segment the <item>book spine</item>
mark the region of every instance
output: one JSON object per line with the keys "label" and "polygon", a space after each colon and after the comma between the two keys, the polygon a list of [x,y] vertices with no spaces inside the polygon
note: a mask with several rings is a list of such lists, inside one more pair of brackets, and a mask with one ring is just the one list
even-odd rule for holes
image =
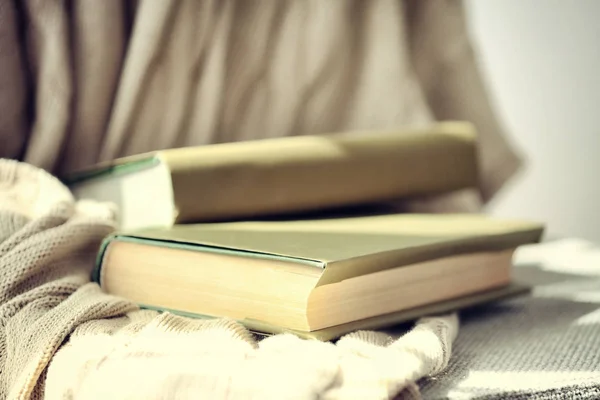
{"label": "book spine", "polygon": [[177,223],[213,221],[263,216],[283,213],[315,211],[331,208],[398,200],[404,198],[433,195],[477,186],[478,176],[475,133],[467,126],[459,124],[446,128],[423,132],[374,133],[369,135],[317,137],[309,136],[241,143],[230,143],[186,150],[165,151],[162,155],[171,172],[175,206],[177,210]]}
{"label": "book spine", "polygon": [[116,237],[116,235],[109,235],[102,241],[95,261],[95,265],[92,271],[91,278],[92,281],[97,283],[101,286],[101,275],[103,262],[107,249],[109,245]]}

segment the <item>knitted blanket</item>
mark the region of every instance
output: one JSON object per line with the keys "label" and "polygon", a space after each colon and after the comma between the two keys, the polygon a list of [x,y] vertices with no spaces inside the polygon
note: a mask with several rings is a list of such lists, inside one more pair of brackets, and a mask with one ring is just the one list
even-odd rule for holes
{"label": "knitted blanket", "polygon": [[134,399],[250,398],[257,399],[379,399],[419,397],[416,380],[442,372],[450,359],[452,343],[457,333],[458,323],[455,315],[420,320],[410,331],[399,337],[375,332],[357,332],[346,336],[334,344],[302,340],[290,335],[278,335],[259,341],[241,325],[225,319],[194,320],[139,309],[128,301],[104,294],[89,278],[100,241],[114,229],[114,211],[110,205],[75,201],[68,189],[52,176],[30,165],[0,159],[0,399]]}

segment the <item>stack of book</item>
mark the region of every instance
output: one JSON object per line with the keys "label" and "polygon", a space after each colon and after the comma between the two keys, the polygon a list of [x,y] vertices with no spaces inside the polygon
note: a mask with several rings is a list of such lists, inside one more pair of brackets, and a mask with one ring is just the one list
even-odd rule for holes
{"label": "stack of book", "polygon": [[455,310],[521,293],[527,290],[511,279],[511,255],[518,246],[539,241],[544,227],[533,222],[500,220],[477,214],[410,214],[382,212],[386,208],[370,207],[392,201],[438,195],[477,186],[478,173],[475,130],[469,123],[439,123],[427,129],[340,136],[298,137],[167,150],[120,159],[73,175],[68,183],[77,197],[115,202],[120,208],[120,229],[103,242],[93,278],[109,293],[127,298],[145,307],[191,316],[232,318],[259,332],[287,332],[328,341],[352,330],[385,327],[426,315]]}

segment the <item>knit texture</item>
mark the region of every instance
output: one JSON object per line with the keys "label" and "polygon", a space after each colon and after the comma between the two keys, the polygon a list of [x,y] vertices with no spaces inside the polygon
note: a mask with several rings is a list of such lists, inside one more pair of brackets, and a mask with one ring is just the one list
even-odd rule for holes
{"label": "knit texture", "polygon": [[0,160],[0,398],[20,399],[41,398],[43,390],[43,375],[53,356],[65,339],[78,325],[94,319],[113,317],[134,309],[133,305],[123,300],[102,294],[97,285],[89,283],[89,275],[101,239],[113,229],[113,214],[109,207],[88,203],[75,203],[69,191],[57,180],[40,170],[12,161]]}
{"label": "knit texture", "polygon": [[89,278],[101,239],[114,229],[114,213],[109,205],[90,202],[75,202],[69,191],[57,180],[41,170],[26,164],[0,159],[0,342],[0,399],[190,399],[194,398],[261,399],[362,399],[419,398],[417,379],[442,372],[449,361],[459,322],[455,315],[420,320],[413,329],[403,335],[390,335],[374,332],[355,332],[344,337],[335,344],[303,340],[291,335],[278,335],[259,341],[240,324],[224,319],[196,320],[139,309],[128,301],[104,294]]}

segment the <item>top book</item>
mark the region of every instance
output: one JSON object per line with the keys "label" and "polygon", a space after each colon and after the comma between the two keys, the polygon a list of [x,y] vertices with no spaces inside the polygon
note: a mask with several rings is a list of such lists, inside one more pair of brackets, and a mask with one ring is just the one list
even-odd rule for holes
{"label": "top book", "polygon": [[460,122],[442,122],[423,129],[410,129],[382,132],[368,132],[321,136],[302,136],[164,150],[122,158],[74,174],[66,180],[76,197],[115,202],[120,208],[120,228],[127,229],[154,227],[168,227],[178,223],[217,221],[321,210],[338,207],[373,204],[402,198],[433,195],[476,186],[478,175],[475,130],[471,124]]}

